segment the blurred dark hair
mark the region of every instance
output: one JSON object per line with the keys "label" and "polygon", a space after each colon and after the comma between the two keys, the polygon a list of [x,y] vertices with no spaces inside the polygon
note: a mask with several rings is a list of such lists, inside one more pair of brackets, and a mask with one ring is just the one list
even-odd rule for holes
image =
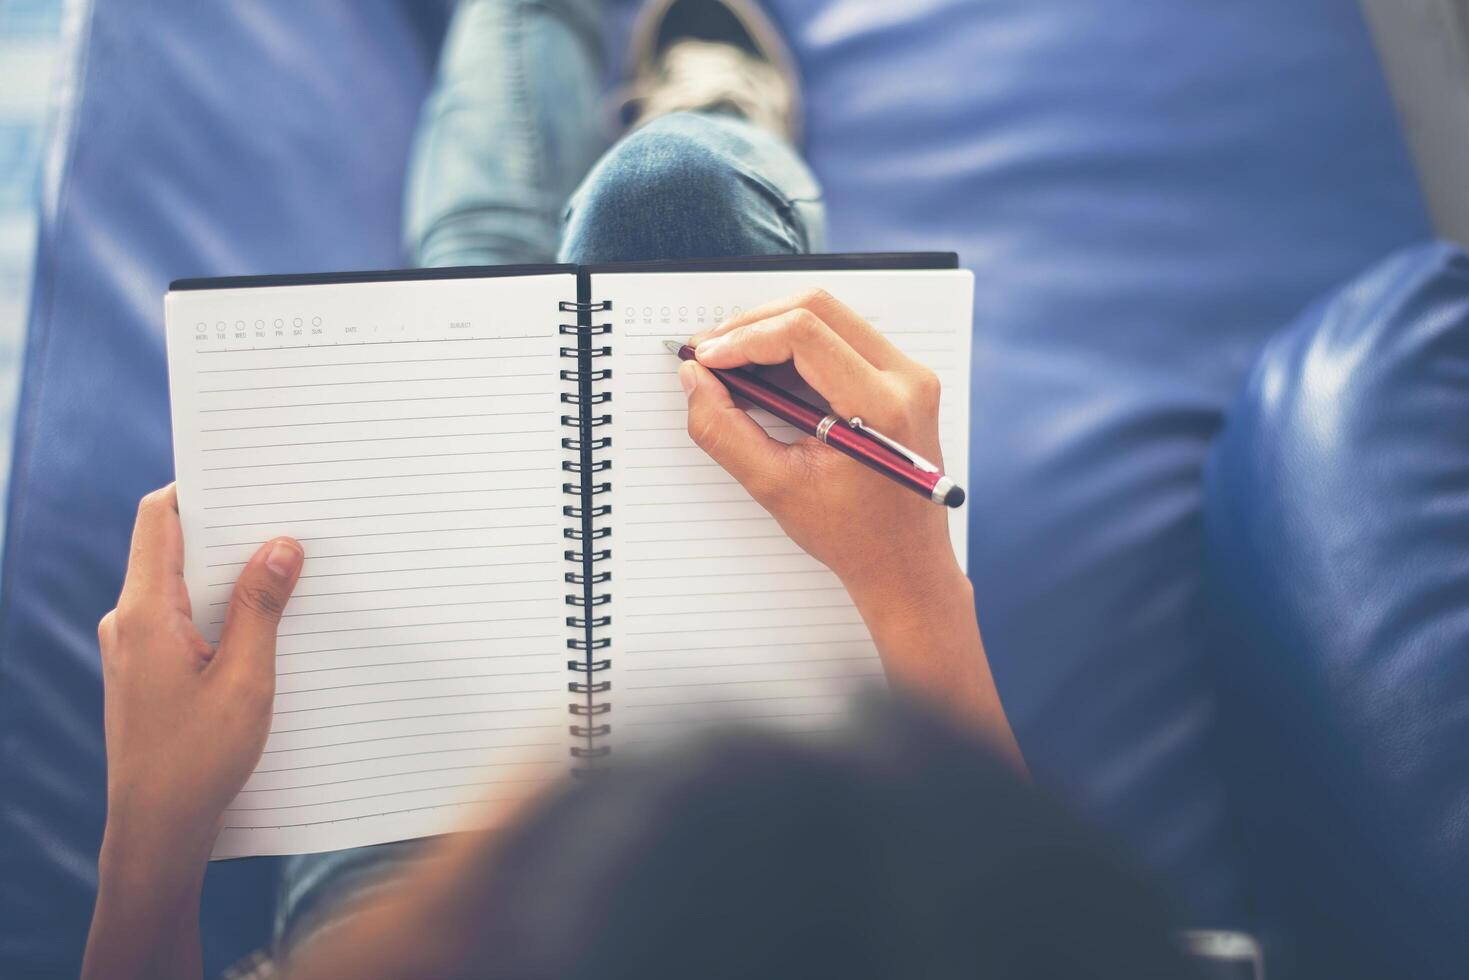
{"label": "blurred dark hair", "polygon": [[821,746],[749,729],[705,734],[664,755],[624,763],[612,777],[585,779],[552,795],[510,831],[484,884],[481,925],[464,976],[587,980],[835,975],[847,977],[1178,978],[1188,972],[1171,942],[1167,913],[1146,878],[1073,819],[997,762],[977,740],[906,702],[866,703],[843,738]]}

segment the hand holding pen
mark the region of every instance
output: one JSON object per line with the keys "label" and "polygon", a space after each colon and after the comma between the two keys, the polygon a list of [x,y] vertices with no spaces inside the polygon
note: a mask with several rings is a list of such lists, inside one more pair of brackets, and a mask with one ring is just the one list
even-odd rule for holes
{"label": "hand holding pen", "polygon": [[[936,464],[856,417],[844,419],[807,401],[745,368],[710,369],[732,395],[771,414],[809,436],[936,503],[956,508],[962,505],[966,495],[963,489]],[[698,360],[694,347],[674,341],[665,341],[665,347],[681,360]]]}
{"label": "hand holding pen", "polygon": [[[938,440],[939,381],[931,370],[907,357],[860,316],[829,295],[818,291],[749,311],[690,341],[696,357],[680,366],[680,379],[690,396],[689,435],[740,482],[804,548],[833,569],[851,589],[916,563],[923,567],[907,569],[917,583],[958,570],[948,539],[947,509],[931,502],[935,482],[943,478]],[[821,423],[827,411],[796,401],[812,419],[785,417],[813,435],[790,446],[772,438],[735,403],[726,385],[712,372],[791,362],[806,383],[828,402],[833,419]],[[869,438],[842,420],[856,418],[932,466],[926,488],[896,480],[893,473],[822,444],[815,433],[838,425],[861,440]],[[896,451],[871,441],[883,453],[923,475]],[[748,399],[752,392],[743,384],[738,393]]]}

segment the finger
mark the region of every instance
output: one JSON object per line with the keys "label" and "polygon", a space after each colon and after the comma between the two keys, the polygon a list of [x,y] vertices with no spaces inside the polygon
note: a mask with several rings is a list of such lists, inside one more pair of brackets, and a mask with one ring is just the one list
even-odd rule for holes
{"label": "finger", "polygon": [[115,639],[117,610],[113,609],[103,616],[98,625],[98,634],[99,648],[104,656],[109,654]]}
{"label": "finger", "polygon": [[704,366],[688,360],[680,365],[679,378],[688,399],[688,433],[695,443],[748,490],[757,501],[764,502],[776,494],[786,481],[789,447],[770,437],[755,420],[735,405],[727,389]]}
{"label": "finger", "polygon": [[730,368],[753,364],[770,365],[793,361],[802,378],[830,403],[834,411],[846,418],[875,411],[874,407],[892,403],[897,393],[879,369],[863,358],[821,320],[807,310],[797,309],[732,330],[724,335],[703,341],[696,349],[697,360],[708,368]]}
{"label": "finger", "polygon": [[736,328],[776,317],[794,310],[805,309],[816,315],[863,358],[882,370],[905,370],[916,364],[864,318],[825,290],[814,289],[759,306],[726,320],[713,330],[697,336],[695,341],[722,335]]}
{"label": "finger", "polygon": [[178,510],[176,485],[170,484],[145,496],[140,502],[134,529],[128,566],[121,594],[129,605],[148,605],[161,602],[188,611],[188,599],[183,580],[183,540]]}
{"label": "finger", "polygon": [[304,556],[301,546],[291,538],[276,538],[262,546],[246,565],[235,586],[226,614],[216,660],[232,670],[239,670],[262,677],[273,676],[277,632],[281,618],[299,577]]}

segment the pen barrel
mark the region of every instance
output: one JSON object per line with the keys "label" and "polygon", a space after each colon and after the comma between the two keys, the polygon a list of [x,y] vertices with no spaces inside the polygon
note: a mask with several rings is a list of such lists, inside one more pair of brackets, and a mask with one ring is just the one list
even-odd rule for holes
{"label": "pen barrel", "polygon": [[829,413],[773,385],[751,372],[737,368],[712,371],[735,396],[765,411],[813,436],[821,422]]}
{"label": "pen barrel", "polygon": [[[826,432],[825,443],[857,461],[932,500],[935,488],[944,474],[919,470],[904,456],[851,427],[846,421],[838,419]],[[823,420],[832,413],[811,404],[744,369],[710,369],[736,397],[764,410],[810,435],[815,435]],[[692,350],[686,346],[678,355],[684,359],[692,359]]]}
{"label": "pen barrel", "polygon": [[943,476],[942,472],[930,472],[918,469],[906,457],[853,429],[847,422],[838,420],[826,434],[826,444],[835,447],[845,454],[933,501],[935,488]]}

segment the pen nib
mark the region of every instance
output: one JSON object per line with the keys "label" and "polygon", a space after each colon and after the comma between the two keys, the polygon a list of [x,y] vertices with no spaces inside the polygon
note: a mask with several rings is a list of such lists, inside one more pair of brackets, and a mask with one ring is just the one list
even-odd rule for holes
{"label": "pen nib", "polygon": [[671,353],[676,355],[684,345],[683,342],[674,340],[664,340],[663,343],[664,347]]}

